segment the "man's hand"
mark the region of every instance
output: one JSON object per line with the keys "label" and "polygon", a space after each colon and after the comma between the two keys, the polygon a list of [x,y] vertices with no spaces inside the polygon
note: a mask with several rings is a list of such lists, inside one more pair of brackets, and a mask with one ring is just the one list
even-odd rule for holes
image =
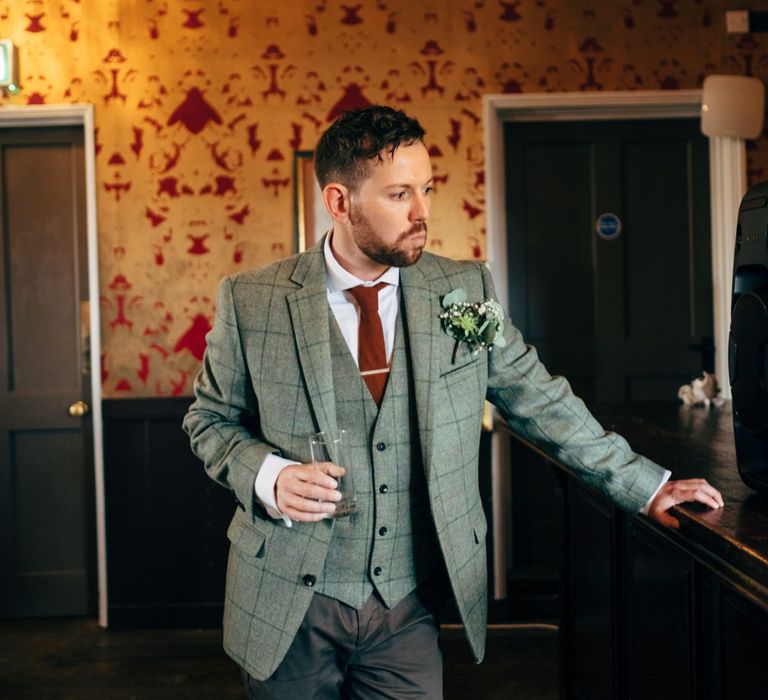
{"label": "man's hand", "polygon": [[329,462],[322,463],[286,465],[280,472],[275,485],[276,502],[280,512],[298,522],[317,522],[335,511],[335,502],[341,499],[341,493],[336,489],[338,485],[334,477],[343,476],[345,472],[344,468]]}
{"label": "man's hand", "polygon": [[675,529],[679,529],[680,525],[679,521],[667,512],[672,507],[684,502],[700,502],[712,508],[721,508],[724,504],[722,495],[704,479],[688,479],[690,480],[668,481],[662,486],[652,502],[648,511],[648,516],[665,526]]}

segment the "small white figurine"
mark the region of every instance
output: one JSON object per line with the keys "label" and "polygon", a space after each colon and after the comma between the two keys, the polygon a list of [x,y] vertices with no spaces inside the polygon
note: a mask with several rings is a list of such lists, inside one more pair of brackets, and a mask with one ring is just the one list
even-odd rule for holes
{"label": "small white figurine", "polygon": [[720,387],[715,374],[704,372],[702,377],[696,378],[689,384],[681,386],[678,391],[678,396],[686,406],[700,405],[702,404],[708,408],[712,404],[716,407],[721,407],[725,401],[720,395]]}

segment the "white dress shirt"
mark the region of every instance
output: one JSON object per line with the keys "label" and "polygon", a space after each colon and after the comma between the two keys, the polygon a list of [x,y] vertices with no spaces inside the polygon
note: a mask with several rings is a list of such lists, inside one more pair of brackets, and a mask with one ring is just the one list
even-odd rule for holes
{"label": "white dress shirt", "polygon": [[[371,281],[361,280],[343,268],[334,256],[330,245],[331,233],[325,239],[324,252],[327,273],[326,278],[328,303],[343,337],[356,364],[358,360],[359,309],[353,297],[346,290],[359,285],[372,286],[381,282],[387,283],[379,292],[379,313],[381,320],[387,357],[391,358],[394,345],[394,337],[399,304],[399,268],[390,267],[378,279]],[[258,473],[255,483],[255,491],[257,499],[266,509],[269,515],[274,518],[282,518],[287,526],[291,526],[290,518],[280,513],[276,503],[275,485],[280,472],[285,466],[298,463],[294,460],[289,460],[272,453],[266,457]]]}
{"label": "white dress shirt", "polygon": [[[399,309],[399,268],[391,267],[375,281],[361,280],[343,268],[333,255],[330,242],[332,233],[325,239],[324,250],[328,303],[352,356],[357,365],[358,352],[359,309],[352,296],[346,290],[359,285],[372,286],[380,282],[386,282],[386,286],[379,290],[379,313],[381,320],[387,357],[391,358],[393,348],[397,314]],[[286,466],[298,463],[270,453],[265,459],[260,469],[255,482],[255,491],[257,499],[265,508],[272,518],[282,518],[285,524],[290,527],[292,523],[289,517],[280,512],[276,504],[275,485],[280,472]],[[663,484],[670,478],[671,472],[666,469],[662,482],[640,512],[647,515],[651,503]]]}

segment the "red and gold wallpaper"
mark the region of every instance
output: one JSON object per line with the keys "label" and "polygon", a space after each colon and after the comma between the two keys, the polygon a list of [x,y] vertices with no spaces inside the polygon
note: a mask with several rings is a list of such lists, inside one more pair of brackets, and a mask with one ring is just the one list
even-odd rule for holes
{"label": "red and gold wallpaper", "polygon": [[[281,3],[264,0],[0,0],[0,37],[12,39],[19,48],[21,92],[2,101],[17,104],[94,103],[96,124],[102,331],[102,374],[105,397],[189,395],[212,319],[219,277],[293,253],[293,153],[313,148],[320,133],[341,111],[375,102],[391,104],[417,116],[428,130],[427,144],[433,157],[436,185],[429,249],[452,257],[484,258],[485,248],[481,97],[484,93],[695,88],[709,72],[768,75],[768,35],[727,35],[723,12],[734,4],[723,0],[447,0],[293,0]],[[762,139],[749,145],[750,180],[763,180],[768,151]]]}

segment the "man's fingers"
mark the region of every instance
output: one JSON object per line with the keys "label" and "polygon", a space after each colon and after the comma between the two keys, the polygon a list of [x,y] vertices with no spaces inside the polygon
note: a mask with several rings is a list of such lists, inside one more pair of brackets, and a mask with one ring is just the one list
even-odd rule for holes
{"label": "man's fingers", "polygon": [[316,468],[313,464],[303,465],[298,464],[288,466],[281,470],[276,481],[276,486],[277,490],[286,489],[292,492],[296,491],[300,484],[314,485],[326,489],[333,490],[338,487],[338,482],[322,470]]}
{"label": "man's fingers", "polygon": [[317,500],[309,499],[303,497],[292,493],[278,494],[277,504],[280,512],[288,516],[293,520],[301,522],[316,522],[335,512],[335,504],[331,502],[322,502]]}
{"label": "man's fingers", "polygon": [[317,501],[336,501],[341,500],[341,492],[332,488],[326,488],[316,485],[299,482],[295,491],[299,495],[307,499],[311,499]]}
{"label": "man's fingers", "polygon": [[315,513],[319,508],[327,512],[333,512],[334,502],[340,500],[340,493],[336,491],[323,489],[316,487],[308,486],[302,482],[296,482],[295,485],[287,483],[277,492],[277,500],[278,506],[282,511],[284,506],[291,507]]}
{"label": "man's fingers", "polygon": [[334,502],[341,499],[341,495],[339,491],[334,489],[326,488],[308,482],[298,481],[286,483],[286,493],[295,496],[314,501],[329,501]]}
{"label": "man's fingers", "polygon": [[711,486],[708,482],[705,481],[695,489],[693,494],[694,499],[707,504],[714,508],[721,508],[724,504],[722,496],[718,490]]}
{"label": "man's fingers", "polygon": [[690,502],[699,502],[711,508],[716,509],[723,507],[724,503],[721,493],[704,479],[687,479],[689,480],[669,481],[663,485],[653,502],[649,511],[649,515],[663,525],[677,530],[680,526],[679,521],[667,512],[670,508],[681,503]]}
{"label": "man's fingers", "polygon": [[724,500],[721,493],[716,489],[707,483],[706,485],[708,493],[714,498],[717,503],[717,507],[724,507]]}
{"label": "man's fingers", "polygon": [[702,490],[696,493],[696,500],[709,506],[714,509],[718,509],[724,506],[723,505],[722,496],[715,490],[702,489]]}
{"label": "man's fingers", "polygon": [[668,498],[673,501],[665,507],[670,507],[679,503],[686,502],[697,501],[705,504],[713,508],[719,508],[723,506],[724,502],[720,492],[703,479],[689,479],[691,480],[673,481],[668,482],[663,489],[664,493],[661,500],[664,501]]}
{"label": "man's fingers", "polygon": [[292,476],[300,480],[319,485],[329,489],[337,489],[338,483],[334,477],[343,476],[345,469],[329,462],[301,465],[294,467],[285,467],[292,469]]}
{"label": "man's fingers", "polygon": [[317,471],[331,476],[332,477],[339,477],[344,475],[346,471],[345,468],[330,462],[324,462],[322,463],[316,463],[312,465]]}
{"label": "man's fingers", "polygon": [[343,469],[340,474],[335,471],[342,468],[330,462],[321,462],[317,464],[298,464],[294,466],[287,467],[280,473],[280,477],[285,472],[290,469],[289,476],[300,481],[305,481],[312,484],[317,484],[328,489],[335,489],[338,485],[334,476],[342,476],[344,473]]}
{"label": "man's fingers", "polygon": [[292,520],[298,522],[317,522],[326,518],[326,513],[308,513],[304,511],[301,511],[290,508],[286,508],[281,511]]}
{"label": "man's fingers", "polygon": [[280,512],[298,522],[316,522],[335,512],[335,501],[340,500],[341,494],[336,490],[338,483],[331,475],[339,476],[345,473],[343,469],[330,463],[317,464],[301,464],[286,466],[280,473],[276,482],[276,501]]}
{"label": "man's fingers", "polygon": [[285,506],[295,511],[307,513],[333,513],[335,510],[335,503],[328,501],[321,501],[314,499],[309,499],[293,494],[287,494],[283,500]]}

